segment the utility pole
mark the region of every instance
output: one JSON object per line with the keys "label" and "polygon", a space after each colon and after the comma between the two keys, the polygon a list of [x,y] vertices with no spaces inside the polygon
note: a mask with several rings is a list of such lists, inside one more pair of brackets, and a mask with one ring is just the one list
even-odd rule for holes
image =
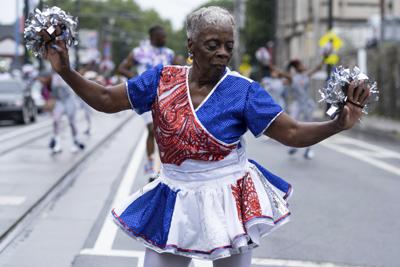
{"label": "utility pole", "polygon": [[328,0],[328,31],[332,29],[333,27],[333,0]]}
{"label": "utility pole", "polygon": [[277,0],[273,0],[272,2],[273,18],[273,47],[274,45],[272,52],[273,52],[271,56],[271,62],[272,64],[276,64],[277,53],[276,50],[278,42],[277,34],[278,20],[278,2]]}
{"label": "utility pole", "polygon": [[[39,71],[42,71],[44,67],[43,62],[43,60],[40,56],[38,60],[39,62]],[[40,0],[39,3],[38,8],[40,9],[38,10],[43,10],[43,0]]]}
{"label": "utility pole", "polygon": [[[80,63],[79,54],[79,50],[80,46],[79,41],[79,24],[78,22],[77,29],[77,33],[76,37],[78,41],[77,45],[75,47],[75,67],[78,71]],[[80,0],[75,0],[75,16],[79,18],[80,10]]]}
{"label": "utility pole", "polygon": [[16,5],[16,19],[14,27],[14,31],[15,47],[14,65],[16,65],[16,66],[20,64],[19,56],[20,36],[20,31],[19,8],[19,1],[15,1]]}
{"label": "utility pole", "polygon": [[[332,30],[333,28],[333,0],[328,0],[328,15],[327,28],[328,32]],[[326,68],[327,78],[329,79],[332,70],[332,66],[331,64],[327,64]]]}
{"label": "utility pole", "polygon": [[383,56],[384,54],[384,49],[383,45],[385,36],[385,28],[384,24],[385,10],[385,0],[380,0],[380,39],[378,45],[378,52],[379,56],[378,67],[378,76],[377,80],[380,85],[380,89],[381,87],[382,89],[386,87],[386,82],[384,78],[385,77],[384,73],[387,71],[387,67],[385,66],[384,61],[385,60]]}
{"label": "utility pole", "polygon": [[[29,15],[29,0],[24,0],[24,19],[23,24],[28,17]],[[29,55],[28,50],[26,46],[26,42],[24,38],[24,64],[27,64],[29,61]]]}
{"label": "utility pole", "polygon": [[385,34],[384,20],[385,14],[385,0],[380,0],[380,42],[381,44],[384,40]]}
{"label": "utility pole", "polygon": [[234,67],[237,71],[239,67],[241,60],[241,50],[242,50],[240,41],[241,39],[240,35],[240,31],[244,28],[245,20],[245,0],[235,0],[234,11],[234,15],[236,23],[235,28],[235,44],[236,48],[234,51],[233,57],[234,63]]}

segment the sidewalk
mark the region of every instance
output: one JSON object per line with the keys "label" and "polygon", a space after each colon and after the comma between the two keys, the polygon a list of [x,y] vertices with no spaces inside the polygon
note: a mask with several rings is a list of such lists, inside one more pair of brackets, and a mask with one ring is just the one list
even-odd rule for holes
{"label": "sidewalk", "polygon": [[387,138],[396,141],[400,141],[400,120],[396,120],[375,116],[367,116],[362,116],[361,122],[356,125],[352,130],[355,131],[366,134],[372,136],[383,138]]}
{"label": "sidewalk", "polygon": [[[367,136],[373,137],[386,138],[393,141],[400,141],[400,120],[396,120],[388,118],[381,117],[374,115],[363,115],[360,122],[355,125],[350,131],[356,132],[362,134],[369,135]],[[321,108],[314,111],[314,117],[317,121],[324,120],[328,120],[324,112]]]}

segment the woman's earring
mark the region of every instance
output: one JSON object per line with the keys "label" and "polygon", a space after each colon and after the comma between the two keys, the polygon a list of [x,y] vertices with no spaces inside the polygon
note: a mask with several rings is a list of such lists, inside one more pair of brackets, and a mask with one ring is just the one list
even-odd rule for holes
{"label": "woman's earring", "polygon": [[188,57],[189,59],[193,59],[193,53],[190,51],[188,51]]}

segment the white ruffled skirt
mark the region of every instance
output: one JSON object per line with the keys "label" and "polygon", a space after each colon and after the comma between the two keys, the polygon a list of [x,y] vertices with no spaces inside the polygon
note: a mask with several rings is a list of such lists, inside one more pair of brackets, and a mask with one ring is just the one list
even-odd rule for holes
{"label": "white ruffled skirt", "polygon": [[196,161],[184,162],[185,166],[163,165],[158,178],[135,193],[117,207],[112,210],[112,214],[115,221],[124,231],[132,237],[142,242],[149,248],[161,253],[171,253],[189,257],[214,260],[243,252],[260,244],[260,239],[288,221],[290,213],[288,209],[286,200],[292,191],[289,183],[282,191],[282,180],[276,182],[279,178],[270,173],[254,162],[249,162],[245,157],[232,157],[225,160],[208,164],[206,168]]}

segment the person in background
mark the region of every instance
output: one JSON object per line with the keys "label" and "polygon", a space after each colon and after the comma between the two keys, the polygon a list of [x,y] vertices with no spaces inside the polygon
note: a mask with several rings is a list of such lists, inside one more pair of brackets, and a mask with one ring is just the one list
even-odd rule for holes
{"label": "person in background", "polygon": [[[313,98],[310,94],[310,84],[311,76],[321,69],[324,64],[323,60],[312,69],[307,69],[303,63],[298,59],[294,59],[289,62],[287,68],[287,72],[282,71],[277,68],[271,64],[270,67],[271,70],[281,76],[286,78],[290,83],[290,90],[291,102],[288,106],[289,113],[294,119],[306,122],[310,122],[313,118],[313,114],[316,104]],[[305,148],[304,157],[306,159],[311,159],[315,156],[314,151],[309,147]],[[299,149],[293,147],[288,150],[289,155],[295,154]]]}
{"label": "person in background", "polygon": [[291,78],[290,76],[286,76],[278,70],[275,68],[271,68],[270,72],[271,76],[267,76],[265,77],[261,80],[261,84],[267,91],[276,102],[277,103],[284,109],[286,109],[287,103],[286,104],[287,99],[287,95],[288,87],[289,86],[291,82]]}
{"label": "person in background", "polygon": [[271,41],[267,41],[264,46],[262,46],[256,50],[255,55],[255,57],[258,63],[258,70],[256,74],[255,73],[255,77],[257,81],[261,81],[262,77],[270,76],[270,70],[269,66],[273,63],[273,57],[272,59],[273,53],[272,53],[274,43]]}
{"label": "person in background", "polygon": [[61,140],[60,136],[61,126],[61,122],[63,115],[66,115],[71,132],[72,138],[72,145],[70,151],[74,153],[81,151],[85,148],[84,144],[78,140],[78,129],[76,123],[76,114],[78,107],[77,108],[76,96],[67,83],[56,73],[43,72],[41,75],[44,82],[46,79],[51,79],[50,83],[51,93],[51,98],[54,99],[54,106],[52,109],[51,114],[53,121],[53,136],[50,141],[49,146],[53,154],[62,152]]}
{"label": "person in background", "polygon": [[[138,47],[135,47],[121,63],[118,67],[118,71],[127,78],[131,78],[144,72],[158,65],[158,64],[169,65],[173,63],[175,54],[170,48],[166,47],[166,32],[162,26],[157,25],[149,28],[149,40],[142,41]],[[141,115],[144,121],[145,121],[148,132],[146,143],[147,161],[144,172],[149,176],[149,180],[152,181],[155,175],[154,158],[155,146],[153,126],[151,112],[147,112]],[[136,68],[136,73],[131,69],[134,67]]]}

